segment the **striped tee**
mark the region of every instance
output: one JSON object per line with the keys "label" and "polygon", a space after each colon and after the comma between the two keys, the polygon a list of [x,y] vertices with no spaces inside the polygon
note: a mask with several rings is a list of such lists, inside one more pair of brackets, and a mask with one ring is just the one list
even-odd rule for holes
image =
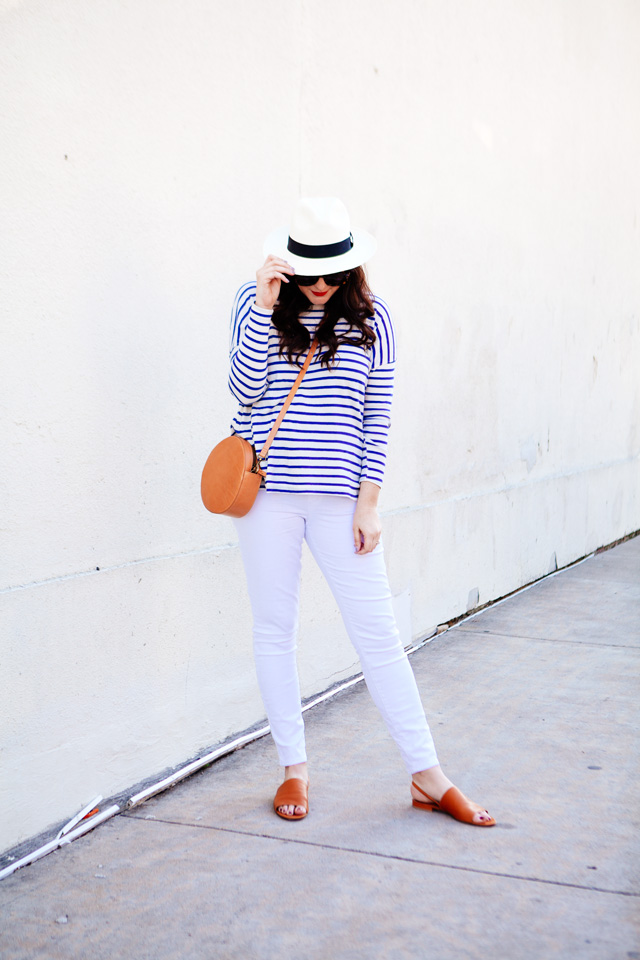
{"label": "striped tee", "polygon": [[[375,312],[369,322],[376,335],[376,342],[370,348],[342,343],[330,369],[320,363],[321,348],[316,352],[270,448],[266,464],[266,490],[299,493],[326,493],[357,497],[361,480],[369,480],[381,486],[383,480],[396,356],[394,330],[387,304],[374,296]],[[287,395],[299,372],[299,367],[279,355],[279,334],[271,322],[272,311],[255,305],[256,282],[242,285],[236,296],[232,310],[230,342],[231,370],[228,386],[240,405],[231,425],[232,431],[246,439],[260,450]],[[312,336],[323,314],[323,306],[310,306],[299,318]],[[344,319],[336,324],[336,334],[348,334],[349,326]]]}

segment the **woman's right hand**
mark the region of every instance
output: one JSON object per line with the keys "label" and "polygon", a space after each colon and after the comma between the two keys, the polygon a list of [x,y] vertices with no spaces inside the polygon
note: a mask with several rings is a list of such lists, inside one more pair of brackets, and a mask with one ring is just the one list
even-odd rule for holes
{"label": "woman's right hand", "polygon": [[287,275],[294,275],[294,269],[285,261],[273,255],[269,255],[264,264],[256,273],[257,280],[256,305],[266,309],[273,309],[280,292],[281,282],[288,283]]}

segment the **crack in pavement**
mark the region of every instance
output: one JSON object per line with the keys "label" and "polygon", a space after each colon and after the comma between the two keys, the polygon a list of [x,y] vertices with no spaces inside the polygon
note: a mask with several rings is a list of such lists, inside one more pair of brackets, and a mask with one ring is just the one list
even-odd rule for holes
{"label": "crack in pavement", "polygon": [[497,637],[509,639],[538,642],[561,643],[579,647],[592,646],[599,648],[606,648],[611,647],[640,651],[640,647],[633,644],[600,643],[595,641],[569,640],[561,638],[551,638],[535,636],[525,636],[518,634],[503,633],[490,630],[482,630],[459,627],[460,632],[467,634],[480,635],[484,637]]}
{"label": "crack in pavement", "polygon": [[640,898],[640,892],[617,890],[588,885],[488,870],[404,856],[335,845],[314,841],[283,837],[266,833],[195,823],[176,821],[154,816],[153,819],[128,813],[124,813],[125,818],[150,823],[162,823],[184,827],[209,830],[308,846],[344,853],[350,853],[377,858],[437,867],[482,875],[582,890],[588,892],[594,892],[636,898]]}

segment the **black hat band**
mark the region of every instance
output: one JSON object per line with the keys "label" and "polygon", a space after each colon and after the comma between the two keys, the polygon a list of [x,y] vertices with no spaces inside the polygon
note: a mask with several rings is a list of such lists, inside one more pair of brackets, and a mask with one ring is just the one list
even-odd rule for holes
{"label": "black hat band", "polygon": [[311,259],[331,258],[349,252],[354,245],[352,233],[350,236],[344,240],[333,244],[317,245],[312,245],[300,243],[288,237],[287,250],[292,253],[298,256]]}

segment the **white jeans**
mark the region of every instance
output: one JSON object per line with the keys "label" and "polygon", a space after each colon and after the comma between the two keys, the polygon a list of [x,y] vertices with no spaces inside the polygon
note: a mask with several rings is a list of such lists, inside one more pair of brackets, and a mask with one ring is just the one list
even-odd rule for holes
{"label": "white jeans", "polygon": [[253,612],[255,661],[259,685],[281,765],[286,766],[307,761],[296,659],[299,588],[302,542],[305,538],[338,603],[348,634],[359,656],[367,686],[411,774],[439,763],[410,663],[401,644],[394,616],[381,543],[370,554],[355,555],[352,528],[355,501],[349,497],[323,494],[288,494],[260,490],[252,510],[243,518],[235,519]]}

